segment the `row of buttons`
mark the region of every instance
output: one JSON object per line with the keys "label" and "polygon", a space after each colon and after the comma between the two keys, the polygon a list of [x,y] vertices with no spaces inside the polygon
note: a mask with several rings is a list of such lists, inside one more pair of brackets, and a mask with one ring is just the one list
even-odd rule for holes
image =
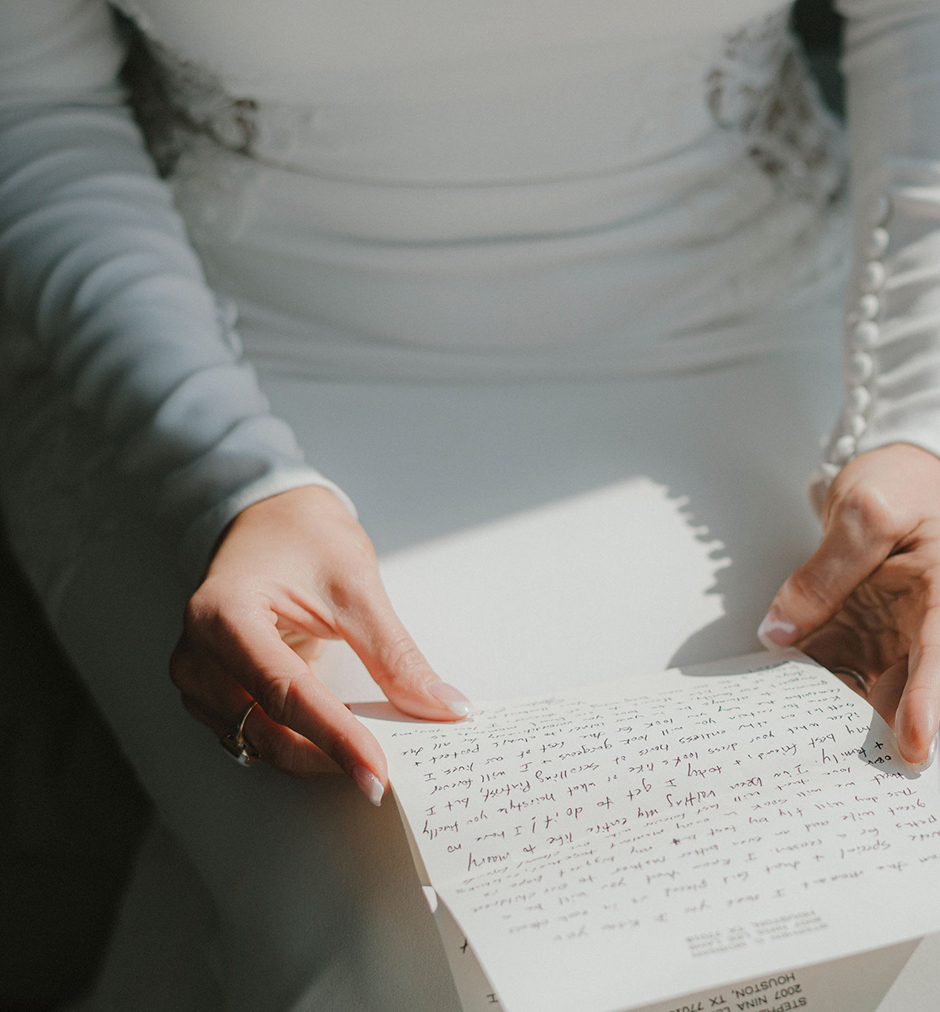
{"label": "row of buttons", "polygon": [[867,416],[874,399],[869,385],[875,373],[875,363],[872,353],[880,338],[880,329],[877,321],[881,308],[881,294],[886,281],[886,270],[881,258],[888,248],[890,237],[885,225],[890,215],[891,205],[887,195],[881,195],[873,206],[871,218],[873,228],[865,252],[867,261],[862,269],[859,285],[860,294],[855,311],[847,319],[849,346],[846,379],[848,385],[845,413],[845,427],[849,430],[834,443],[832,463],[839,466],[845,463],[856,453],[857,443],[867,427]]}

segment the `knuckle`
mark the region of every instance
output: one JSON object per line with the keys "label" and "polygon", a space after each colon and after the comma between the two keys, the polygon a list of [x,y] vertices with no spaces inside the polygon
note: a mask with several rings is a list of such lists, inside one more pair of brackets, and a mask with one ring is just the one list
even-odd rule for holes
{"label": "knuckle", "polygon": [[239,628],[238,615],[242,609],[239,595],[221,581],[209,579],[204,582],[191,597],[185,606],[183,618],[184,624],[184,635],[194,639],[212,639],[216,637],[235,638]]}
{"label": "knuckle", "polygon": [[169,673],[172,684],[182,692],[190,682],[192,663],[187,649],[177,646],[171,655],[169,663]]}
{"label": "knuckle", "polygon": [[170,657],[168,666],[171,683],[179,690],[184,693],[190,692],[199,682],[200,663],[199,658],[194,648],[185,636],[176,645]]}
{"label": "knuckle", "polygon": [[358,524],[350,540],[350,548],[352,560],[360,565],[372,568],[377,568],[378,562],[377,554],[372,542],[364,530]]}
{"label": "knuckle", "polygon": [[804,567],[795,571],[791,576],[789,582],[789,590],[798,597],[809,602],[818,609],[829,612],[839,603],[840,597],[829,583],[817,569]]}
{"label": "knuckle", "polygon": [[407,634],[403,634],[397,638],[390,641],[385,645],[383,652],[383,659],[387,668],[391,670],[394,676],[407,677],[426,665],[424,656],[411,638]]}
{"label": "knuckle", "polygon": [[291,676],[283,675],[273,675],[266,678],[260,692],[256,696],[257,700],[269,718],[279,724],[290,726],[292,717],[296,708],[296,682]]}
{"label": "knuckle", "polygon": [[368,562],[376,561],[377,557],[374,547],[366,531],[357,521],[347,514],[346,516],[348,521],[342,545],[350,561],[358,560]]}
{"label": "knuckle", "polygon": [[323,554],[323,576],[325,589],[334,603],[341,608],[345,605],[355,605],[374,597],[377,585],[382,585],[379,575],[377,554],[371,541],[358,524],[347,536],[340,539]]}
{"label": "knuckle", "polygon": [[187,602],[184,612],[184,627],[187,631],[198,628],[202,622],[220,610],[221,605],[219,591],[208,581],[201,585]]}
{"label": "knuckle", "polygon": [[894,541],[906,534],[907,516],[904,507],[888,499],[881,488],[869,482],[858,481],[843,492],[834,505],[830,518],[851,527],[864,536]]}
{"label": "knuckle", "polygon": [[377,570],[370,566],[354,565],[349,567],[344,567],[336,577],[330,580],[327,589],[330,600],[339,611],[349,614],[362,614],[371,611],[376,598]]}

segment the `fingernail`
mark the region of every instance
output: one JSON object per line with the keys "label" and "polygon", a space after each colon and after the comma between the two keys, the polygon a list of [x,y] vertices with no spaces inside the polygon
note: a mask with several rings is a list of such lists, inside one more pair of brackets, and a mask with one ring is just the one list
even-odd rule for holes
{"label": "fingernail", "polygon": [[374,773],[364,766],[358,765],[352,771],[353,778],[362,792],[374,806],[380,807],[385,791],[381,783]]}
{"label": "fingernail", "polygon": [[442,702],[456,715],[460,717],[465,717],[471,714],[474,708],[471,702],[456,688],[442,681],[433,683],[427,686],[427,692]]}
{"label": "fingernail", "polygon": [[920,763],[906,763],[912,772],[919,773],[923,772],[931,766],[936,756],[938,743],[935,737],[931,743],[927,759]]}
{"label": "fingernail", "polygon": [[791,646],[798,638],[798,629],[777,606],[771,608],[758,627],[757,636],[762,645],[769,649]]}

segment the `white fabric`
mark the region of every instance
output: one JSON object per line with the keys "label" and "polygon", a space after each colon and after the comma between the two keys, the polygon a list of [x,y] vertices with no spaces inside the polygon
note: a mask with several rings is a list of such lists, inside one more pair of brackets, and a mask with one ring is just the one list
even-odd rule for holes
{"label": "white fabric", "polygon": [[176,533],[186,567],[194,577],[201,571],[221,530],[247,504],[299,484],[330,484],[304,462],[290,429],[270,414],[250,367],[240,360],[165,187],[159,183],[114,79],[122,58],[105,5],[84,0],[41,0],[34,4],[5,4],[0,14],[0,294],[4,308],[17,318],[33,348],[21,340],[4,342],[3,373],[7,385],[16,388],[19,368],[49,370],[51,384],[59,386],[100,431],[100,443],[117,451],[115,465],[139,482],[143,498]]}
{"label": "white fabric", "polygon": [[[563,5],[522,4],[541,30],[529,41],[512,34],[520,12],[482,6],[471,14],[489,45],[457,38],[467,15],[450,10],[442,54],[429,39],[358,77],[335,68],[356,60],[352,33],[321,67],[321,31],[332,27],[321,11],[301,17],[290,3],[267,10],[277,28],[259,42],[248,68],[239,30],[247,30],[247,4],[228,12],[234,29],[205,42],[208,53],[195,57],[193,39],[208,39],[211,9],[190,14],[181,56],[157,50],[177,103],[214,136],[179,137],[181,155],[170,181],[214,285],[240,302],[240,331],[252,356],[320,376],[457,379],[478,377],[595,375],[698,366],[747,353],[780,339],[789,318],[843,262],[848,241],[832,206],[845,169],[840,134],[799,72],[783,12],[758,20],[733,41],[722,37],[742,16],[733,6],[703,24],[700,15],[680,33],[650,4],[598,5],[581,37],[571,38]],[[266,53],[280,52],[290,31],[312,44],[308,68],[264,69]],[[375,4],[349,9],[341,20],[370,17],[365,46],[383,26]],[[182,56],[220,69],[216,78],[195,79]],[[165,12],[148,25],[150,32],[177,40]],[[281,99],[285,71],[296,84],[292,102]]]}
{"label": "white fabric", "polygon": [[855,219],[855,257],[846,303],[844,338],[846,407],[830,442],[826,469],[830,475],[851,456],[894,441],[905,441],[939,452],[940,360],[938,339],[940,278],[940,175],[940,10],[934,2],[843,0],[839,6],[848,19],[845,56]]}
{"label": "white fabric", "polygon": [[[690,515],[726,543],[732,565],[717,577],[726,617],[691,634],[669,624],[636,630],[644,649],[693,661],[754,648],[751,631],[779,580],[810,550],[816,533],[799,500],[818,435],[836,409],[835,342],[845,257],[839,134],[803,83],[777,4],[756,0],[563,3],[559,0],[456,3],[144,0],[130,10],[154,42],[178,125],[169,134],[170,190],[156,178],[115,78],[123,50],[102,0],[33,0],[0,8],[0,282],[4,307],[0,456],[4,510],[16,551],[169,827],[201,879],[216,919],[204,960],[228,1009],[453,1009],[454,996],[390,809],[374,814],[347,784],[299,784],[226,766],[211,735],[184,716],[164,672],[183,604],[223,527],[247,503],[303,483],[330,484],[304,463],[301,449],[351,493],[383,552],[613,481],[645,474],[688,500]],[[829,474],[858,451],[902,438],[940,453],[940,337],[937,330],[940,3],[845,0],[856,227],[845,333],[849,403],[828,452]],[[623,559],[624,580],[681,587],[683,566],[663,572]],[[240,308],[249,362],[241,357],[230,311],[207,288],[203,270]],[[508,617],[483,611],[476,619],[486,643]],[[538,646],[520,601],[518,637]],[[187,575],[174,577],[166,560],[177,554]],[[591,678],[591,637],[580,677]]]}
{"label": "white fabric", "polygon": [[[838,268],[841,235],[830,204],[840,177],[836,134],[800,80],[774,3],[726,0],[720,10],[596,2],[575,29],[563,3],[445,5],[430,15],[407,2],[323,7],[297,3],[214,5],[145,0],[127,8],[161,48],[171,101],[198,132],[185,141],[172,186],[211,277],[240,300],[252,354],[321,375],[431,377],[598,374],[704,365],[772,345],[816,286]],[[3,295],[8,305],[78,404],[88,409],[165,520],[175,525],[187,572],[198,573],[221,529],[249,502],[303,482],[326,483],[303,463],[292,435],[270,416],[207,289],[163,189],[154,179],[113,80],[122,55],[101,0],[38,0],[3,9],[0,57]],[[846,325],[848,406],[828,451],[828,475],[856,452],[902,438],[937,452],[936,211],[938,205],[935,61],[940,23],[936,5],[920,0],[881,5],[845,0],[850,25],[848,61],[857,216],[853,289],[871,288],[862,329],[851,297]],[[892,201],[874,215],[890,227],[872,246],[872,210],[886,195]]]}

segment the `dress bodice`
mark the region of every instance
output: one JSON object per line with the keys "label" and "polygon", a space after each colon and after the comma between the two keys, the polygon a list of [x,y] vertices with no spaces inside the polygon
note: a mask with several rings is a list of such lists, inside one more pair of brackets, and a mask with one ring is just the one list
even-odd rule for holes
{"label": "dress bodice", "polygon": [[[249,357],[325,378],[449,378],[598,375],[707,366],[783,341],[835,339],[799,313],[832,293],[851,257],[844,329],[847,401],[825,458],[831,473],[857,453],[900,440],[937,452],[940,157],[940,0],[837,0],[847,22],[846,60],[855,235],[844,234],[842,132],[817,99],[778,4],[757,0],[588,1],[575,9],[559,0],[420,4],[414,0],[309,4],[294,0],[124,0],[123,37],[105,0],[32,0],[0,6],[0,280],[29,367],[46,368],[103,432],[107,446],[178,535],[186,567],[198,574],[224,526],[252,501],[324,479],[305,465],[289,428],[272,416],[215,293],[229,296]],[[158,181],[118,81],[121,66],[169,185]]]}
{"label": "dress bodice", "polygon": [[317,372],[464,376],[492,370],[565,373],[575,369],[667,368],[739,353],[767,338],[756,318],[837,270],[843,240],[827,211],[842,184],[843,162],[839,131],[807,81],[779,4],[758,0],[728,0],[715,11],[677,0],[667,5],[592,3],[588,9],[557,3],[394,4],[306,5],[288,0],[275,4],[185,5],[168,0],[146,0],[128,9],[148,36],[186,130],[176,130],[172,178],[178,200],[215,286],[238,300],[247,343],[258,356],[282,355]]}
{"label": "dress bodice", "polygon": [[709,38],[715,40],[785,6],[780,0],[723,0],[706,6],[692,0],[669,0],[655,5],[639,0],[592,0],[575,6],[563,0],[474,0],[464,3],[448,0],[431,5],[419,0],[328,0],[312,4],[305,0],[207,0],[195,5],[178,0],[119,0],[116,4],[182,59],[202,67],[218,77],[231,92],[271,101],[292,102],[305,95],[309,102],[340,99],[379,102],[410,97],[426,100],[427,72],[435,72],[438,85],[449,78],[461,91],[495,85],[479,72],[487,60],[507,58],[516,68],[515,84],[521,84],[528,72],[521,62],[528,53],[543,65],[552,58],[573,62],[577,50],[610,43],[633,48],[635,58],[645,62]]}

